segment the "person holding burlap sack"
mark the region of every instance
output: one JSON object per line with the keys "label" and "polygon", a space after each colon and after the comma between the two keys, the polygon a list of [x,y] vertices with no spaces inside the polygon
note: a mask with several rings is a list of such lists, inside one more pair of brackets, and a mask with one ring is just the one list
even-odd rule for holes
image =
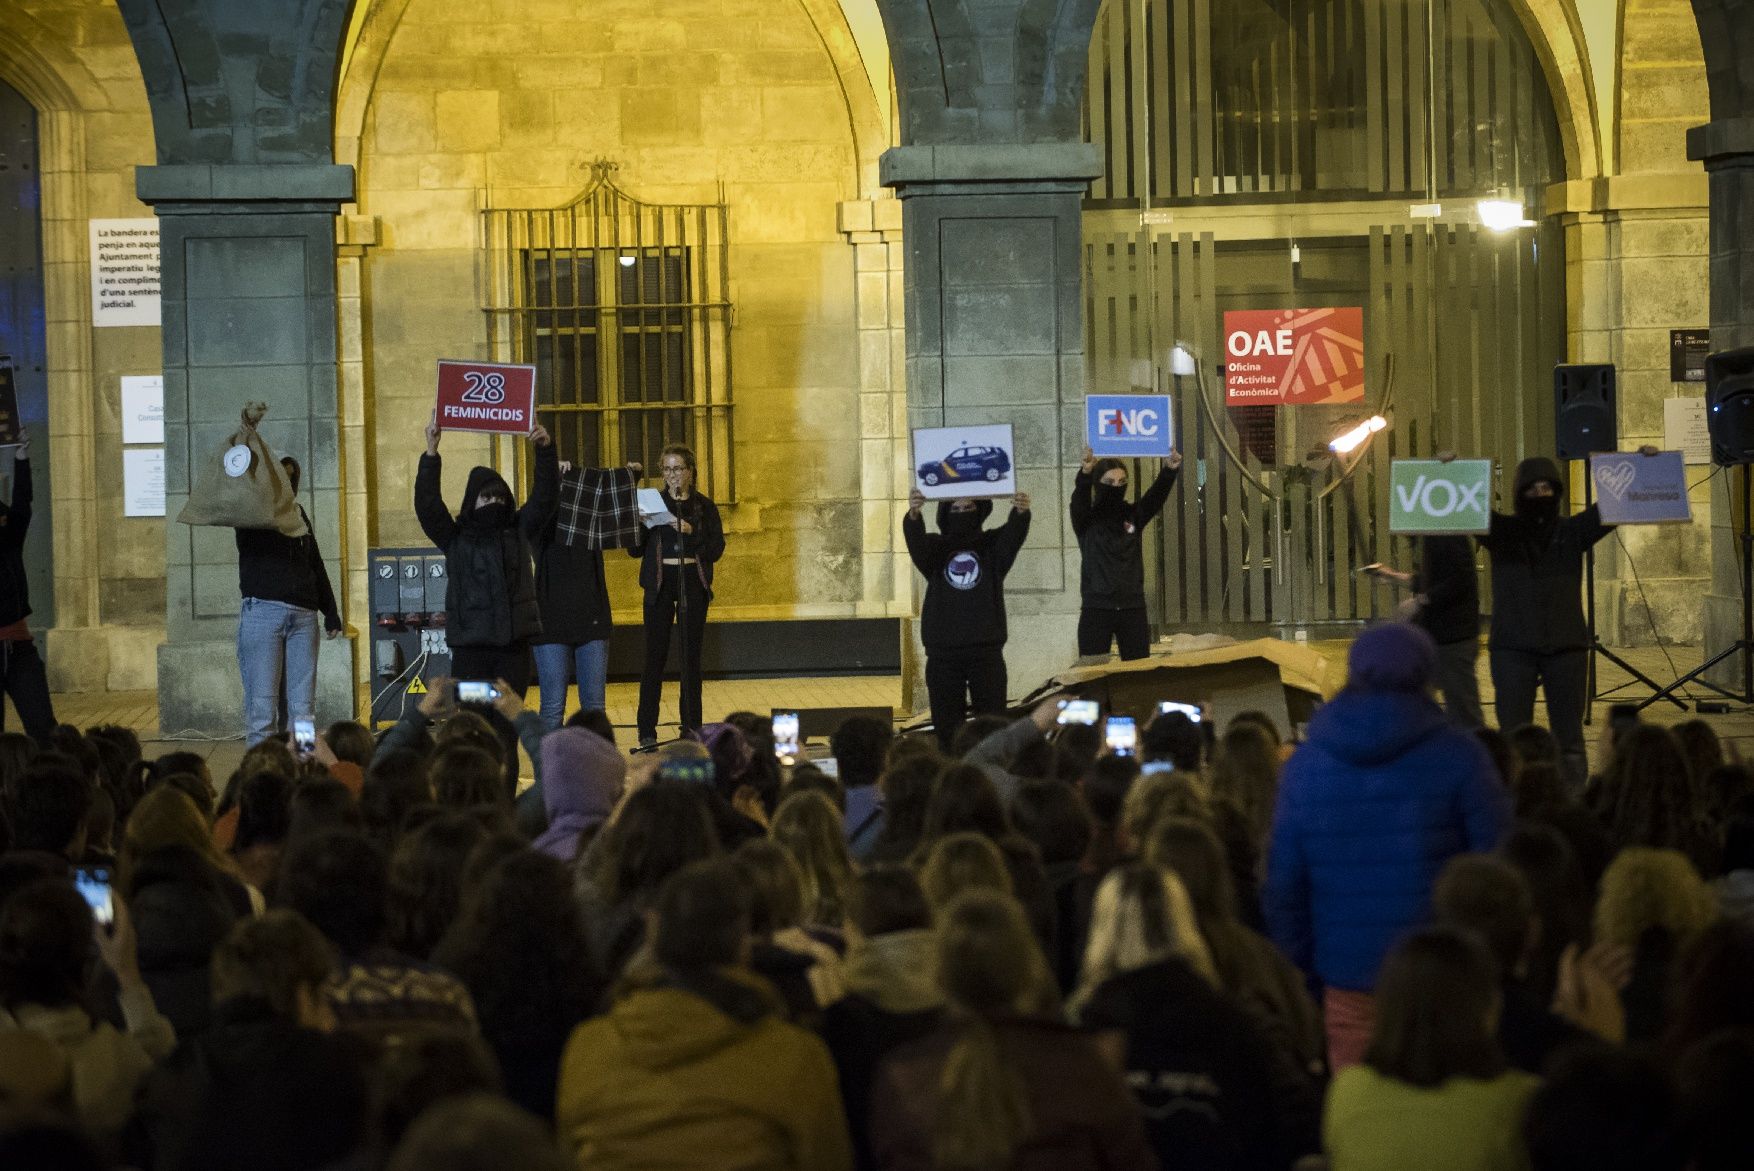
{"label": "person holding burlap sack", "polygon": [[459,512],[453,517],[441,496],[440,426],[435,412],[425,431],[426,449],[420,460],[414,492],[415,512],[425,534],[446,556],[446,639],[452,655],[452,678],[468,680],[504,680],[520,698],[528,689],[531,672],[531,641],[543,632],[531,562],[531,542],[554,522],[559,486],[558,456],[546,429],[538,424],[529,435],[535,447],[535,474],[531,498],[520,508],[515,506],[511,488],[499,473],[484,465],[471,468]]}

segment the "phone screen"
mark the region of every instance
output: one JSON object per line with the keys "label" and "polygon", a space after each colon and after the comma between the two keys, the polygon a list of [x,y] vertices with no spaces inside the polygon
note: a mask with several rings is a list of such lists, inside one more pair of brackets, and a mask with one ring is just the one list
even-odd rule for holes
{"label": "phone screen", "polygon": [[1060,699],[1058,724],[1094,724],[1102,714],[1102,706],[1093,699]]}
{"label": "phone screen", "polygon": [[307,756],[314,752],[316,741],[316,731],[314,721],[306,719],[294,720],[293,731],[295,750],[302,756]]}
{"label": "phone screen", "polygon": [[82,866],[75,870],[75,885],[92,910],[94,918],[99,925],[109,927],[114,921],[113,895],[110,868],[101,866]]}
{"label": "phone screen", "polygon": [[490,703],[500,697],[498,689],[490,682],[479,680],[462,680],[456,684],[457,701],[461,703]]}
{"label": "phone screen", "polygon": [[1134,718],[1127,716],[1112,716],[1107,720],[1105,728],[1105,738],[1108,749],[1115,755],[1128,756],[1135,754],[1137,746],[1137,732]]}
{"label": "phone screen", "polygon": [[1173,701],[1164,701],[1159,704],[1158,710],[1160,714],[1179,713],[1185,716],[1191,721],[1197,723],[1201,721],[1202,717],[1200,708],[1197,704],[1193,704]]}
{"label": "phone screen", "polygon": [[799,714],[795,711],[776,711],[771,714],[776,757],[788,762],[795,761],[800,754],[801,748],[799,741],[800,729]]}
{"label": "phone screen", "polygon": [[1098,721],[1100,709],[1098,700],[1074,699],[1062,701],[1057,723],[1061,725],[1076,724],[1093,725]]}

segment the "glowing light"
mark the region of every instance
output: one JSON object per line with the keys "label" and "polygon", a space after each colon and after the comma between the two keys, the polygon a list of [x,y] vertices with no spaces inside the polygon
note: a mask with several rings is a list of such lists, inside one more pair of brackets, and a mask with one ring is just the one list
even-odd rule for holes
{"label": "glowing light", "polygon": [[1171,373],[1177,376],[1191,376],[1197,373],[1197,361],[1195,357],[1185,344],[1177,343],[1169,353]]}
{"label": "glowing light", "polygon": [[1521,200],[1505,198],[1490,198],[1477,201],[1477,212],[1481,225],[1492,231],[1502,232],[1533,225],[1533,221],[1526,216]]}
{"label": "glowing light", "polygon": [[1330,450],[1338,454],[1348,454],[1366,442],[1371,435],[1386,428],[1387,422],[1383,416],[1373,416],[1332,440],[1329,445]]}

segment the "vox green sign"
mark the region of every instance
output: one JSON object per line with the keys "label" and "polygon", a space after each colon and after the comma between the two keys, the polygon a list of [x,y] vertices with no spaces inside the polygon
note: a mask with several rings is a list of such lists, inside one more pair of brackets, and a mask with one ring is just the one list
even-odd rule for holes
{"label": "vox green sign", "polygon": [[1397,534],[1482,534],[1488,531],[1490,512],[1490,491],[1492,464],[1490,460],[1396,460],[1391,462],[1390,487],[1390,532]]}

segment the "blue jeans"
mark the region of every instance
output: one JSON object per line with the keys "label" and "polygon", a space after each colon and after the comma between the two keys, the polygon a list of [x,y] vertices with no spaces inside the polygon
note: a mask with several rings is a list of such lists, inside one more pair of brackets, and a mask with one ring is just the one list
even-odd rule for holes
{"label": "blue jeans", "polygon": [[605,710],[608,643],[605,639],[576,645],[559,643],[534,645],[533,649],[537,667],[540,696],[540,715],[546,729],[551,731],[560,727],[563,719],[569,679],[577,680],[581,710]]}
{"label": "blue jeans", "polygon": [[288,729],[278,728],[282,683],[284,682],[287,720],[313,719],[318,649],[322,638],[320,613],[281,602],[245,597],[242,602],[238,631],[238,657],[244,692],[243,704],[247,747]]}

